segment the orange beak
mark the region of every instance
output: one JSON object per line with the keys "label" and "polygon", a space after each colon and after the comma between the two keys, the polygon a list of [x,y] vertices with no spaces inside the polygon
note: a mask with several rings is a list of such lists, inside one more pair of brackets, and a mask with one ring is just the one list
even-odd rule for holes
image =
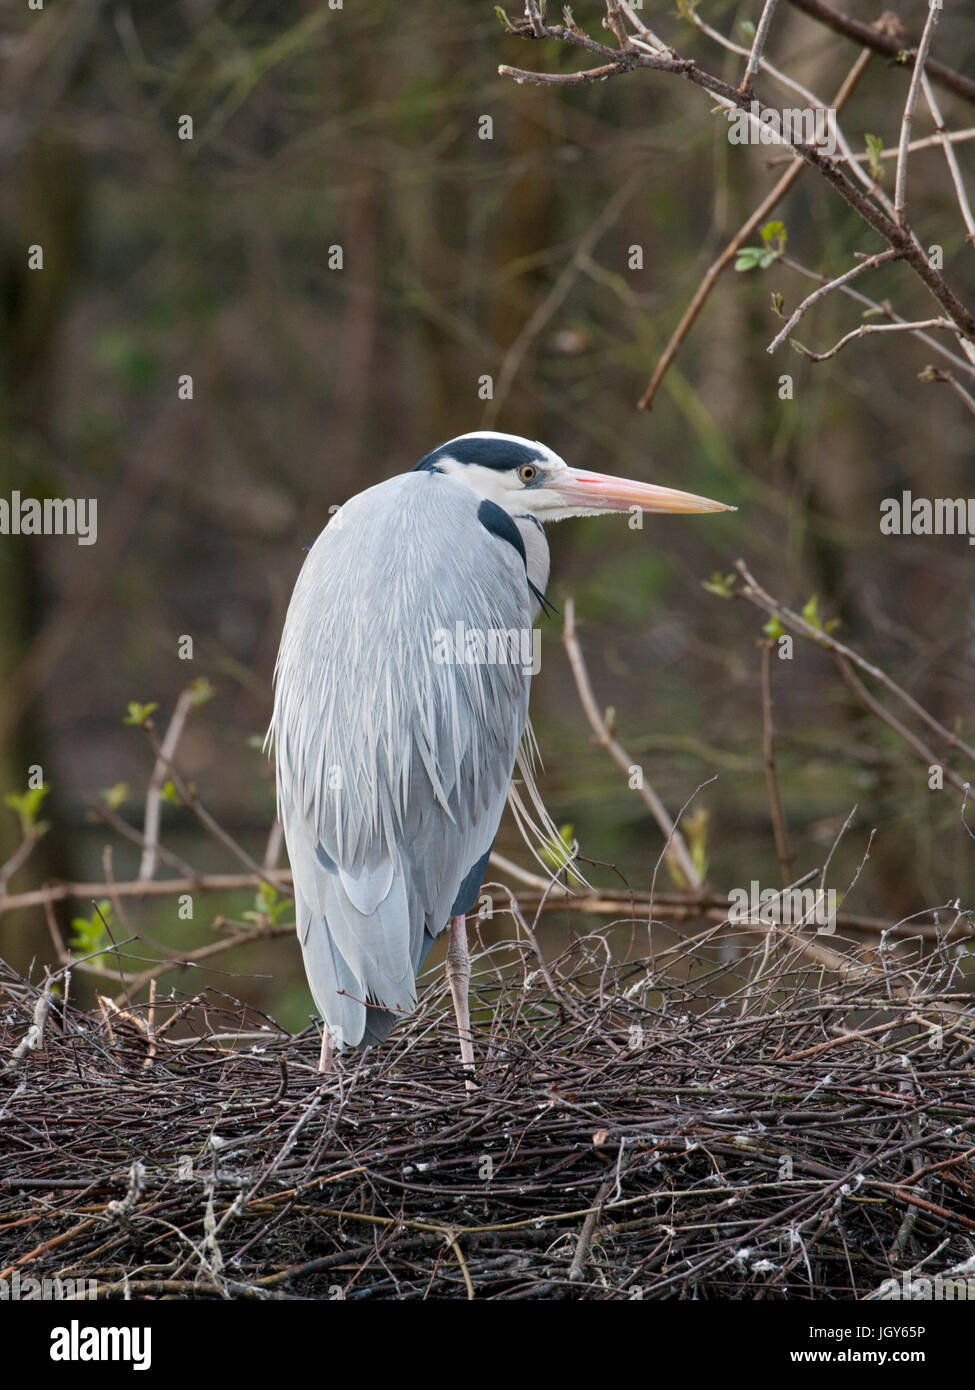
{"label": "orange beak", "polygon": [[552,482],[569,505],[588,508],[595,512],[618,512],[638,508],[644,511],[688,514],[695,513],[734,511],[735,507],[697,495],[665,487],[569,468],[565,474],[561,474]]}

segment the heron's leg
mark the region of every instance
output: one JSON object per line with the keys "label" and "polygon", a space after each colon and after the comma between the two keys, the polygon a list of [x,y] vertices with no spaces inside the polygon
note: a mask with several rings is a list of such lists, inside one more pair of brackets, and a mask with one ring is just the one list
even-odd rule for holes
{"label": "heron's leg", "polygon": [[[465,1069],[474,1071],[474,1057],[469,1009],[469,983],[471,971],[466,929],[466,918],[462,915],[451,918],[449,930],[450,934],[446,960],[446,975],[451,990],[459,1035],[462,1063]],[[468,1080],[466,1086],[468,1090],[476,1090],[475,1082]]]}
{"label": "heron's leg", "polygon": [[322,1039],[319,1066],[319,1073],[328,1073],[333,1069],[334,1053],[332,1036],[327,1026],[323,1023]]}

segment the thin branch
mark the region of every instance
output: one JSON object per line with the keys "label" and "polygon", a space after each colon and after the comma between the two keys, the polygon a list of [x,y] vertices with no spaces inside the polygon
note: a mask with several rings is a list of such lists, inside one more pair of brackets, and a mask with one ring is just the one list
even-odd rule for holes
{"label": "thin branch", "polygon": [[163,792],[168,769],[171,765],[188,716],[197,700],[192,686],[187,686],[180,694],[159,750],[147,792],[144,825],[144,846],[139,869],[139,878],[153,879],[157,866]]}
{"label": "thin branch", "polygon": [[963,791],[967,784],[952,769],[943,765],[935,752],[878,701],[872,695],[858,678],[844,658],[836,656],[837,665],[851,690],[874,715],[891,729],[919,756],[926,766],[942,765],[945,776],[956,789]]}
{"label": "thin branch", "polygon": [[941,11],[941,0],[928,0],[928,15],[917,52],[902,119],[895,183],[894,218],[898,224],[903,224],[906,205],[906,187],[909,143],[917,101],[934,29]]}
{"label": "thin branch", "polygon": [[[651,54],[633,49],[621,52],[595,42],[578,30],[564,27],[543,25],[539,36],[558,40],[597,53],[606,60],[604,67],[574,74],[544,74],[503,65],[498,72],[523,83],[555,85],[599,80],[644,68],[681,77],[723,101],[755,117],[772,116],[773,110],[754,100],[750,101],[729,84],[698,67],[696,62],[673,54]],[[913,233],[879,207],[851,181],[843,169],[819,148],[799,140],[785,140],[791,149],[818,172],[857,214],[892,247],[901,251],[904,259],[965,337],[975,340],[975,315],[959,298],[940,272],[931,265]]]}
{"label": "thin branch", "polygon": [[[952,145],[967,142],[975,138],[975,126],[956,131],[943,130],[933,135],[911,141],[907,151],[911,153],[942,146],[945,140]],[[875,155],[868,151],[833,156],[836,163],[863,164],[874,158],[889,159],[897,156],[899,148],[885,148]],[[794,156],[788,154],[769,159],[766,164],[770,167],[787,162],[791,163]],[[928,82],[926,72],[924,82]]]}
{"label": "thin branch", "polygon": [[[224,892],[255,888],[259,881],[271,882],[274,886],[287,891],[291,884],[291,872],[279,871],[273,874],[203,874],[182,879],[120,881],[114,885],[114,892],[121,897],[152,898],[207,891]],[[42,888],[8,896],[0,902],[0,914],[24,908],[62,901],[79,901],[106,896],[104,882],[61,882],[48,885]]]}
{"label": "thin branch", "polygon": [[975,416],[975,399],[956,379],[951,373],[945,370],[929,365],[919,375],[921,380],[927,382],[937,381],[949,384],[970,412]]}
{"label": "thin branch", "polygon": [[[838,285],[840,292],[877,314],[882,315],[888,322],[903,324],[922,342],[956,367],[975,377],[975,368],[971,363],[955,354],[942,343],[924,332],[913,328],[909,321],[894,312],[888,303],[881,303],[846,285]],[[806,267],[787,256],[781,256],[781,263],[805,277],[816,281],[823,286],[829,283],[828,277]]]}
{"label": "thin branch", "polygon": [[272,887],[280,887],[280,881],[262,866],[222,827],[201,802],[195,791],[185,782],[171,758],[167,756],[149,728],[148,735],[157,756],[168,770],[175,791],[182,803],[193,812],[202,825],[242,863],[261,879]]}
{"label": "thin branch", "polygon": [[[565,599],[563,639],[582,707],[598,742],[628,776],[635,764],[633,759],[612,735],[600,710],[591,686],[584,658],[576,635],[574,602],[571,596]],[[666,838],[670,840],[668,857],[672,857],[687,883],[693,888],[700,888],[702,880],[694,864],[683,837],[651,784],[642,775],[637,790]]]}
{"label": "thin branch", "polygon": [[35,830],[31,830],[22,840],[17,848],[0,869],[0,905],[6,895],[6,887],[8,882],[26,862],[42,835]]}
{"label": "thin branch", "polygon": [[951,732],[880,668],[872,664],[852,649],[839,642],[823,629],[814,627],[804,618],[776,600],[760,586],[748,569],[744,560],[738,559],[736,568],[746,583],[744,588],[732,590],[735,595],[746,599],[770,615],[778,618],[783,625],[804,636],[832,654],[843,658],[876,681],[904,705],[948,746],[957,748],[975,765],[975,750],[958,735]]}
{"label": "thin branch", "polygon": [[[758,229],[805,170],[807,166],[800,161],[795,161],[731,239],[719,256],[709,267],[659,359],[645,391],[638,404],[639,409],[650,409],[659,386],[720,276],[735,257],[739,249],[753,232]],[[860,55],[841,86],[833,103],[833,108],[840,111],[852,93],[870,61],[870,54],[865,52]]]}
{"label": "thin branch", "polygon": [[775,761],[775,743],[771,675],[773,643],[768,641],[761,645],[761,676],[763,723],[763,754],[771,818],[776,849],[784,884],[788,884],[794,876],[794,856],[790,847],[783,811]]}
{"label": "thin branch", "polygon": [[932,85],[926,72],[922,76],[922,87],[936,130],[934,141],[942,145],[954,187],[958,204],[968,235],[969,242],[975,245],[975,221],[962,178],[959,164],[953,146],[952,134],[945,129],[940,108],[933,91]]}
{"label": "thin branch", "polygon": [[742,95],[751,96],[754,78],[759,68],[778,0],[766,0],[762,12],[739,90]]}
{"label": "thin branch", "polygon": [[[832,8],[821,0],[787,0],[792,6],[836,32],[873,51],[909,68],[914,65],[916,45],[908,38],[896,16],[888,16],[890,22],[883,26],[869,24],[850,17]],[[969,102],[975,105],[975,81],[934,60],[927,60],[927,71],[932,80]]]}
{"label": "thin branch", "polygon": [[485,412],[485,424],[493,423],[507,398],[528,348],[567,296],[583,263],[595,248],[603,234],[616,220],[643,178],[642,171],[630,177],[609,201],[592,223],[579,242],[573,255],[556,279],[549,293],[535,309],[504,356],[495,386],[493,398]]}
{"label": "thin branch", "polygon": [[892,248],[863,260],[844,274],[822,285],[803,300],[767,348],[767,352],[771,354],[783,342],[810,307],[833,290],[846,284],[867,270],[899,257],[901,253]]}
{"label": "thin branch", "polygon": [[838,354],[850,342],[870,334],[909,331],[914,332],[934,328],[946,329],[957,333],[957,327],[945,317],[913,322],[901,322],[889,324],[862,324],[844,336],[831,348],[823,353],[816,353],[797,344],[803,355],[816,362],[826,361]]}

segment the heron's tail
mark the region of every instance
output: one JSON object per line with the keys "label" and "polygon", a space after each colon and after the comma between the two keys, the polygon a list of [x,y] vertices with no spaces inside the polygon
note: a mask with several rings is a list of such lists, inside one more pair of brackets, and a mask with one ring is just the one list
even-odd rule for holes
{"label": "heron's tail", "polygon": [[413,922],[408,887],[402,870],[392,874],[384,896],[378,899],[370,883],[353,878],[333,866],[326,869],[318,858],[312,878],[301,869],[301,856],[291,856],[295,874],[298,935],[311,992],[338,1049],[363,1047],[383,1039],[416,1006],[416,977],[431,942],[421,919]]}

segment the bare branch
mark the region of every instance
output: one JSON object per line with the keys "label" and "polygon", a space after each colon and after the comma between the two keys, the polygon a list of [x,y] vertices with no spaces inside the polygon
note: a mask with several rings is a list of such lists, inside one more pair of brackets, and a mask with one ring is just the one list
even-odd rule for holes
{"label": "bare branch", "polygon": [[[840,292],[892,323],[898,323],[906,325],[914,335],[928,347],[958,368],[975,377],[975,368],[971,363],[952,352],[942,343],[923,331],[912,327],[908,320],[895,313],[888,303],[880,303],[846,285],[837,285]],[[781,263],[800,274],[823,285],[830,283],[827,277],[806,267],[787,256],[781,256]]]}
{"label": "bare branch", "polygon": [[954,187],[960,211],[967,230],[969,243],[975,244],[975,221],[962,178],[951,134],[945,129],[940,108],[927,75],[925,72],[922,76],[922,88],[937,131],[934,140],[942,145]]}
{"label": "bare branch", "polygon": [[179,743],[187,718],[195,703],[195,694],[192,686],[188,686],[180,694],[160,747],[147,792],[144,825],[144,845],[138,877],[150,879],[154,876],[158,861],[158,851],[163,793],[168,771]]}
{"label": "bare branch", "polygon": [[745,588],[733,590],[734,594],[750,601],[770,615],[777,617],[782,624],[858,668],[882,685],[902,703],[949,747],[956,747],[975,765],[975,750],[956,734],[951,732],[880,668],[871,663],[857,653],[776,600],[760,586],[748,569],[744,560],[738,559],[736,567],[745,582]]}
{"label": "bare branch", "polygon": [[865,271],[876,267],[886,262],[899,257],[900,253],[895,250],[888,250],[865,259],[845,273],[821,286],[804,299],[790,317],[784,326],[769,345],[767,351],[771,354],[783,342],[810,307],[833,290],[848,283]]}
{"label": "bare branch", "polygon": [[[787,0],[793,7],[822,23],[834,31],[873,51],[907,67],[914,66],[916,48],[904,31],[899,19],[892,15],[885,16],[887,23],[871,25],[848,16],[834,9],[822,0]],[[975,81],[934,60],[927,60],[927,71],[935,82],[975,105]]]}
{"label": "bare branch", "polygon": [[759,68],[778,0],[765,0],[765,2],[739,90],[742,95],[751,95],[754,78]]}
{"label": "bare branch", "polygon": [[898,224],[903,224],[906,205],[906,187],[909,143],[920,86],[935,26],[941,11],[941,0],[928,0],[928,15],[918,48],[902,119],[895,183],[894,218]]}
{"label": "bare branch", "polygon": [[[629,777],[635,761],[618,742],[610,731],[600,710],[591,686],[584,658],[576,636],[574,602],[570,596],[565,599],[563,639],[581,703],[598,742]],[[682,835],[669,815],[662,801],[646,778],[642,778],[637,790],[666,838],[670,841],[668,857],[672,857],[686,881],[692,888],[700,888],[702,880],[694,864]]]}
{"label": "bare branch", "polygon": [[921,380],[927,382],[942,382],[950,385],[970,412],[975,416],[975,399],[956,379],[951,373],[945,370],[929,365],[919,375]]}
{"label": "bare branch", "polygon": [[852,341],[870,334],[909,331],[914,332],[934,328],[939,328],[957,332],[956,326],[944,317],[920,321],[883,324],[863,324],[843,337],[831,348],[823,353],[816,353],[804,347],[799,348],[810,360],[817,362],[828,360],[833,357]]}
{"label": "bare branch", "polygon": [[[650,409],[659,386],[719,278],[749,236],[758,229],[805,170],[807,165],[794,159],[791,166],[731,239],[728,244],[708,269],[660,357],[645,391],[638,404],[639,409]],[[857,85],[870,60],[870,54],[865,52],[860,55],[841,86],[833,103],[835,110],[841,109]]]}

